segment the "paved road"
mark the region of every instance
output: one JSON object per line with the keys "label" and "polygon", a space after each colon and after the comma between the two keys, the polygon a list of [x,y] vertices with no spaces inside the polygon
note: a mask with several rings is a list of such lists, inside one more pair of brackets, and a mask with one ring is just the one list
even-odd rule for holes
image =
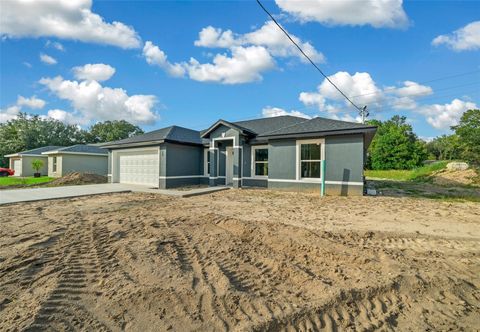
{"label": "paved road", "polygon": [[115,183],[113,184],[102,184],[84,185],[53,187],[45,187],[25,189],[20,189],[0,190],[0,205],[5,204],[44,200],[76,197],[110,193],[133,192],[144,192],[160,194],[181,197],[188,197],[198,195],[206,194],[217,191],[229,189],[228,187],[214,187],[198,188],[190,190],[171,190],[153,189],[144,186],[124,184]]}

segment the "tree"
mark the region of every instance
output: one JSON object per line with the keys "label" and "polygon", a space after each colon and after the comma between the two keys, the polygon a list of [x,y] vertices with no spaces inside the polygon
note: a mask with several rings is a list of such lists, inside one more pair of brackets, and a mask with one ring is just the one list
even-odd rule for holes
{"label": "tree", "polygon": [[88,140],[93,143],[106,142],[123,139],[126,138],[144,133],[141,128],[130,123],[124,120],[116,120],[112,121],[99,122],[94,125],[90,128]]}
{"label": "tree", "polygon": [[369,168],[378,170],[395,169],[410,169],[422,165],[422,163],[427,157],[427,153],[425,143],[417,138],[417,136],[413,133],[411,125],[406,123],[406,117],[397,115],[386,121],[372,120],[367,123],[378,127],[377,132],[369,148],[369,158],[367,164]]}
{"label": "tree", "polygon": [[427,152],[437,160],[450,160],[461,159],[462,149],[459,136],[455,134],[450,135],[444,135],[437,137],[431,141],[427,143]]}
{"label": "tree", "polygon": [[0,125],[0,165],[5,167],[8,165],[7,158],[3,158],[4,155],[17,152],[36,148],[48,145],[68,146],[75,144],[81,144],[86,142],[86,132],[73,125],[67,125],[59,121],[52,119],[45,119],[37,115],[31,116],[21,112],[16,119],[10,120]]}
{"label": "tree", "polygon": [[465,112],[462,116],[458,125],[452,127],[456,134],[460,139],[460,143],[462,147],[462,157],[466,160],[472,163],[480,164],[480,109],[472,109]]}
{"label": "tree", "polygon": [[34,160],[33,160],[31,164],[33,169],[37,174],[42,167],[43,167],[44,163],[42,160],[36,159]]}

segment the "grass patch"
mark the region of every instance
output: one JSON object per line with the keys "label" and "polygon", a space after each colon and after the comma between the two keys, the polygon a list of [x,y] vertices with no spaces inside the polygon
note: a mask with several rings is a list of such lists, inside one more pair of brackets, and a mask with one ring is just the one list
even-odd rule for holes
{"label": "grass patch", "polygon": [[410,170],[366,170],[364,175],[370,178],[383,179],[393,180],[400,181],[426,181],[432,173],[446,168],[448,161],[439,161],[421,167]]}
{"label": "grass patch", "polygon": [[45,183],[52,181],[54,178],[46,176],[38,177],[39,178],[29,177],[13,177],[9,176],[11,177],[0,177],[0,187],[17,186],[26,186]]}

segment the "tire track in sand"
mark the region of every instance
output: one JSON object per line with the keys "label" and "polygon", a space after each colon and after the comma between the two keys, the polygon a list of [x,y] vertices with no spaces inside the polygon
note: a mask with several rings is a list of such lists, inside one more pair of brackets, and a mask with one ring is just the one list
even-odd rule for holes
{"label": "tire track in sand", "polygon": [[83,330],[110,331],[109,327],[100,321],[81,303],[82,297],[87,295],[90,291],[88,287],[93,284],[98,276],[99,269],[98,262],[92,259],[95,249],[93,228],[89,227],[78,211],[75,222],[72,228],[68,229],[58,246],[55,247],[54,254],[59,257],[56,266],[60,270],[56,285],[45,300],[41,302],[38,310],[34,316],[33,321],[25,331],[54,330]]}

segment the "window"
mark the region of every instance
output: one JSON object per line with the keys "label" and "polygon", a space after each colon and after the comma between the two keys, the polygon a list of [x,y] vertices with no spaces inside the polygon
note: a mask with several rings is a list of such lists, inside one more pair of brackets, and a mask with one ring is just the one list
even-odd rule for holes
{"label": "window", "polygon": [[321,143],[307,143],[305,144],[300,144],[300,178],[320,178],[321,174]]}
{"label": "window", "polygon": [[52,172],[57,172],[57,157],[53,157],[52,166]]}
{"label": "window", "polygon": [[254,176],[259,177],[267,177],[268,175],[268,147],[264,146],[260,147],[252,147],[252,151],[253,171]]}
{"label": "window", "polygon": [[204,175],[209,175],[210,173],[210,153],[209,149],[205,149],[204,152]]}

